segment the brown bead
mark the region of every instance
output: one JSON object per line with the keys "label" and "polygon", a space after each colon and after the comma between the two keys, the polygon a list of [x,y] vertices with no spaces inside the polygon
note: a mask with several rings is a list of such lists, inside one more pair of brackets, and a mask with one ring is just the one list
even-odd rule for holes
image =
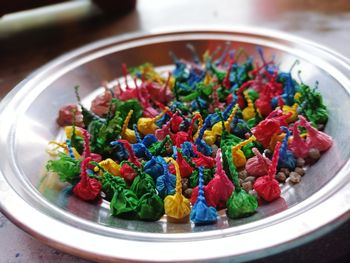
{"label": "brown bead", "polygon": [[278,172],[276,176],[275,177],[275,178],[278,182],[283,183],[286,181],[287,177],[285,173],[283,172]]}
{"label": "brown bead", "polygon": [[297,167],[303,167],[305,164],[305,160],[302,158],[298,157],[296,163]]}
{"label": "brown bead", "polygon": [[185,193],[183,193],[186,198],[191,198],[192,194],[192,188],[188,188],[183,192]]}
{"label": "brown bead", "polygon": [[253,189],[253,183],[250,181],[246,182],[243,182],[242,184],[242,188],[247,192],[248,192]]}
{"label": "brown bead", "polygon": [[295,172],[291,172],[289,177],[290,181],[294,184],[300,183],[301,179],[301,175]]}
{"label": "brown bead", "polygon": [[290,173],[289,169],[287,168],[282,168],[281,167],[280,172],[284,173],[286,177],[288,177]]}
{"label": "brown bead", "polygon": [[300,167],[296,167],[294,171],[295,172],[301,175],[302,177],[305,173],[304,169]]}
{"label": "brown bead", "polygon": [[311,148],[308,153],[309,157],[314,160],[318,160],[319,159],[321,155],[319,150],[315,148]]}
{"label": "brown bead", "polygon": [[257,179],[253,176],[249,176],[245,178],[244,181],[245,182],[249,182],[249,181],[253,183],[255,183],[253,182]]}
{"label": "brown bead", "polygon": [[238,173],[238,177],[243,180],[245,180],[246,179],[248,174],[246,170],[243,170]]}

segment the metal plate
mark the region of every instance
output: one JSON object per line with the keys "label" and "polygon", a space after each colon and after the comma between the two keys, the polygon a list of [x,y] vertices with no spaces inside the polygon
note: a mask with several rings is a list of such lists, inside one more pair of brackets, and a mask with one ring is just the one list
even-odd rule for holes
{"label": "metal plate", "polygon": [[[120,36],[95,43],[69,53],[49,63],[28,77],[6,96],[0,107],[0,141],[2,156],[0,163],[0,202],[2,211],[16,224],[34,236],[57,248],[79,256],[96,260],[147,261],[151,262],[172,261],[196,261],[243,260],[261,257],[295,246],[321,235],[348,217],[350,205],[349,173],[350,135],[347,131],[350,125],[344,114],[350,111],[349,81],[350,63],[344,57],[316,44],[278,32],[257,30],[250,28],[234,28],[230,31],[210,30],[177,31],[153,34],[137,34]],[[322,156],[321,160],[310,168],[300,184],[293,186],[285,184],[282,190],[282,198],[270,204],[260,206],[257,214],[240,220],[233,220],[226,218],[224,211],[220,211],[220,219],[216,225],[198,227],[188,224],[170,224],[163,220],[152,222],[129,221],[110,217],[107,204],[97,205],[86,203],[66,194],[61,185],[54,180],[41,181],[44,165],[48,157],[45,151],[49,140],[59,137],[61,133],[55,122],[58,110],[63,104],[75,102],[73,86],[80,85],[81,94],[86,104],[103,80],[112,80],[121,75],[121,63],[126,62],[130,67],[146,62],[151,62],[158,67],[169,66],[172,62],[168,54],[170,50],[180,57],[190,58],[191,54],[185,46],[189,43],[193,44],[200,54],[228,41],[232,42],[233,47],[246,49],[252,55],[256,54],[256,46],[262,46],[267,57],[275,55],[283,70],[288,70],[296,59],[301,60],[298,69],[302,70],[303,81],[311,85],[318,79],[320,90],[330,111],[330,119],[325,131],[334,138],[334,146]]]}

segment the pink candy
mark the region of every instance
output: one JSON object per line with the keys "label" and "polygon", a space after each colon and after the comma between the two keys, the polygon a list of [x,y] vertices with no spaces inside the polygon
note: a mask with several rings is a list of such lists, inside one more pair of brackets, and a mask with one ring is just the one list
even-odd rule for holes
{"label": "pink candy", "polygon": [[323,132],[318,130],[311,126],[309,122],[308,123],[304,117],[299,115],[300,125],[306,128],[308,132],[308,136],[306,140],[307,145],[311,148],[315,148],[319,150],[321,152],[328,150],[331,146],[333,141],[331,137]]}
{"label": "pink candy", "polygon": [[258,177],[267,174],[268,170],[268,168],[271,164],[271,161],[267,158],[262,156],[259,151],[255,148],[252,149],[256,156],[253,157],[249,159],[248,160],[245,167],[247,172],[250,176],[253,176]]}
{"label": "pink candy", "polygon": [[98,96],[94,98],[94,99],[91,103],[91,111],[95,113],[97,115],[101,117],[106,114],[107,114],[110,106],[110,103],[112,99],[112,95],[110,91],[106,88],[105,87],[105,92]]}

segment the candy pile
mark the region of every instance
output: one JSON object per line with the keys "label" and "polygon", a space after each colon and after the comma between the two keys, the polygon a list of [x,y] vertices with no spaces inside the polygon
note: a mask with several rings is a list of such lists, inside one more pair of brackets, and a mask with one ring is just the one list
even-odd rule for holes
{"label": "candy pile", "polygon": [[61,181],[71,184],[74,195],[86,201],[94,201],[103,198],[110,201],[110,211],[113,216],[150,221],[157,221],[165,214],[168,222],[186,222],[190,220],[196,224],[216,223],[218,210],[225,209],[229,218],[241,218],[255,213],[259,203],[273,201],[281,197],[280,183],[299,183],[304,173],[303,167],[316,161],[332,145],[332,138],[321,131],[328,120],[328,112],[316,87],[312,88],[292,78],[293,66],[289,72],[281,72],[274,58],[269,61],[265,60],[262,49],[258,48],[259,58],[255,59],[241,50],[236,53],[228,46],[222,51],[205,52],[201,60],[194,48],[189,46],[194,58],[190,61],[173,56],[175,67],[166,77],[158,72],[148,63],[129,69],[123,64],[124,79],[122,86],[119,82],[113,86],[106,84],[105,91],[92,101],[90,110],[83,106],[76,87],[77,105],[67,105],[60,110],[57,123],[64,127],[67,138],[65,142],[50,141],[50,154],[57,156],[45,165],[48,171],[57,173]]}

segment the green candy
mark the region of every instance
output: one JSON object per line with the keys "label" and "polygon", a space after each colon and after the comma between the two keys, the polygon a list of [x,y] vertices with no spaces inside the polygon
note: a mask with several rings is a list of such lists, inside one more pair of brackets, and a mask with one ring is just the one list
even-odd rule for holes
{"label": "green candy", "polygon": [[134,179],[130,188],[130,190],[134,192],[138,198],[140,198],[146,193],[155,191],[155,184],[152,177],[146,173],[144,172],[134,164],[132,162],[126,161],[122,161],[120,165],[127,164],[137,173],[137,175]]}
{"label": "green candy", "polygon": [[227,208],[227,215],[231,218],[239,218],[248,216],[256,212],[258,205],[257,199],[253,196],[245,192],[245,190],[241,188],[240,183],[238,177],[238,173],[234,164],[232,160],[232,154],[230,146],[229,148],[224,148],[223,159],[226,163],[228,165],[228,169],[227,173],[230,179],[232,178],[233,183],[235,187],[235,189],[229,199],[228,199],[226,204]]}
{"label": "green candy", "polygon": [[136,212],[139,219],[147,221],[154,221],[158,220],[164,213],[164,205],[162,199],[158,196],[156,191],[154,182],[152,177],[140,169],[135,165],[127,161],[125,161],[120,164],[126,163],[135,170],[138,174],[133,181],[132,186],[131,184],[130,190],[139,200],[135,209],[135,213]]}
{"label": "green candy", "polygon": [[98,122],[100,121],[93,120],[88,127],[88,130],[90,134],[90,139],[91,151],[95,153],[101,154],[104,158],[108,158],[112,153],[112,148],[110,142],[114,141],[117,138],[121,131],[123,120],[120,116],[120,111],[116,111],[113,118],[104,123]]}
{"label": "green candy", "polygon": [[221,87],[217,89],[218,97],[219,97],[219,101],[225,101],[227,97],[230,93],[231,92],[227,89],[223,87]]}
{"label": "green candy", "polygon": [[123,188],[124,187],[118,187],[115,191],[112,199],[110,203],[110,210],[112,215],[115,216],[127,219],[135,219],[137,218],[136,209],[138,202],[137,196],[131,190]]}
{"label": "green candy", "polygon": [[206,85],[202,82],[199,82],[196,86],[196,87],[195,91],[193,91],[188,95],[181,98],[181,101],[186,102],[190,102],[194,100],[199,97],[203,98],[206,100],[208,100],[210,94],[211,96],[213,89],[213,84]]}
{"label": "green candy", "polygon": [[148,192],[143,195],[140,199],[136,208],[136,211],[139,219],[146,221],[156,221],[160,219],[164,214],[164,205],[163,201],[156,193],[152,193]]}
{"label": "green candy", "polygon": [[168,143],[170,143],[172,146],[172,141],[169,135],[167,135],[164,139],[163,141],[158,141],[154,143],[148,148],[150,152],[153,156],[158,156],[158,155],[162,156],[166,156],[167,154],[167,148],[164,146]]}
{"label": "green candy", "polygon": [[318,124],[326,124],[328,120],[328,112],[326,107],[323,102],[323,99],[320,93],[316,89],[312,89],[308,86],[304,84],[301,84],[298,91],[302,95],[295,100],[299,105],[298,111],[302,114],[311,122],[313,126],[317,127]]}
{"label": "green candy", "polygon": [[252,150],[252,148],[256,147],[255,142],[251,142],[249,143],[241,148],[241,149],[243,152],[246,158],[248,159],[256,155],[254,153]]}
{"label": "green candy", "polygon": [[115,176],[110,173],[96,162],[92,162],[90,163],[96,166],[103,172],[102,176],[97,176],[93,177],[101,181],[102,186],[102,190],[105,194],[107,200],[111,200],[113,197],[115,190],[119,187],[126,188],[126,184],[125,180],[121,177],[117,176]]}
{"label": "green candy", "polygon": [[94,114],[83,106],[84,105],[80,104],[81,110],[82,108],[83,122],[85,127],[88,127],[92,121],[102,122],[103,119],[99,118],[98,116]]}
{"label": "green candy", "polygon": [[254,102],[259,98],[259,94],[256,90],[252,89],[249,89],[247,90],[249,98]]}
{"label": "green candy", "polygon": [[80,178],[80,165],[81,161],[73,159],[69,156],[61,152],[58,155],[59,159],[55,160],[49,160],[46,165],[46,170],[54,172],[58,174],[60,181],[65,182],[67,182],[73,185],[74,185],[79,182]]}
{"label": "green candy", "polygon": [[231,218],[233,219],[245,217],[249,216],[255,213],[258,206],[258,204],[257,199],[253,196],[245,192],[245,190],[241,189],[238,191],[234,190],[232,194],[226,203],[227,207],[227,215]]}
{"label": "green candy", "polygon": [[155,185],[152,177],[149,175],[145,173],[141,174],[143,175],[138,175],[135,177],[131,186],[130,189],[131,190],[135,193],[138,198],[141,198],[144,194],[148,193],[152,188],[152,191],[155,187]]}

